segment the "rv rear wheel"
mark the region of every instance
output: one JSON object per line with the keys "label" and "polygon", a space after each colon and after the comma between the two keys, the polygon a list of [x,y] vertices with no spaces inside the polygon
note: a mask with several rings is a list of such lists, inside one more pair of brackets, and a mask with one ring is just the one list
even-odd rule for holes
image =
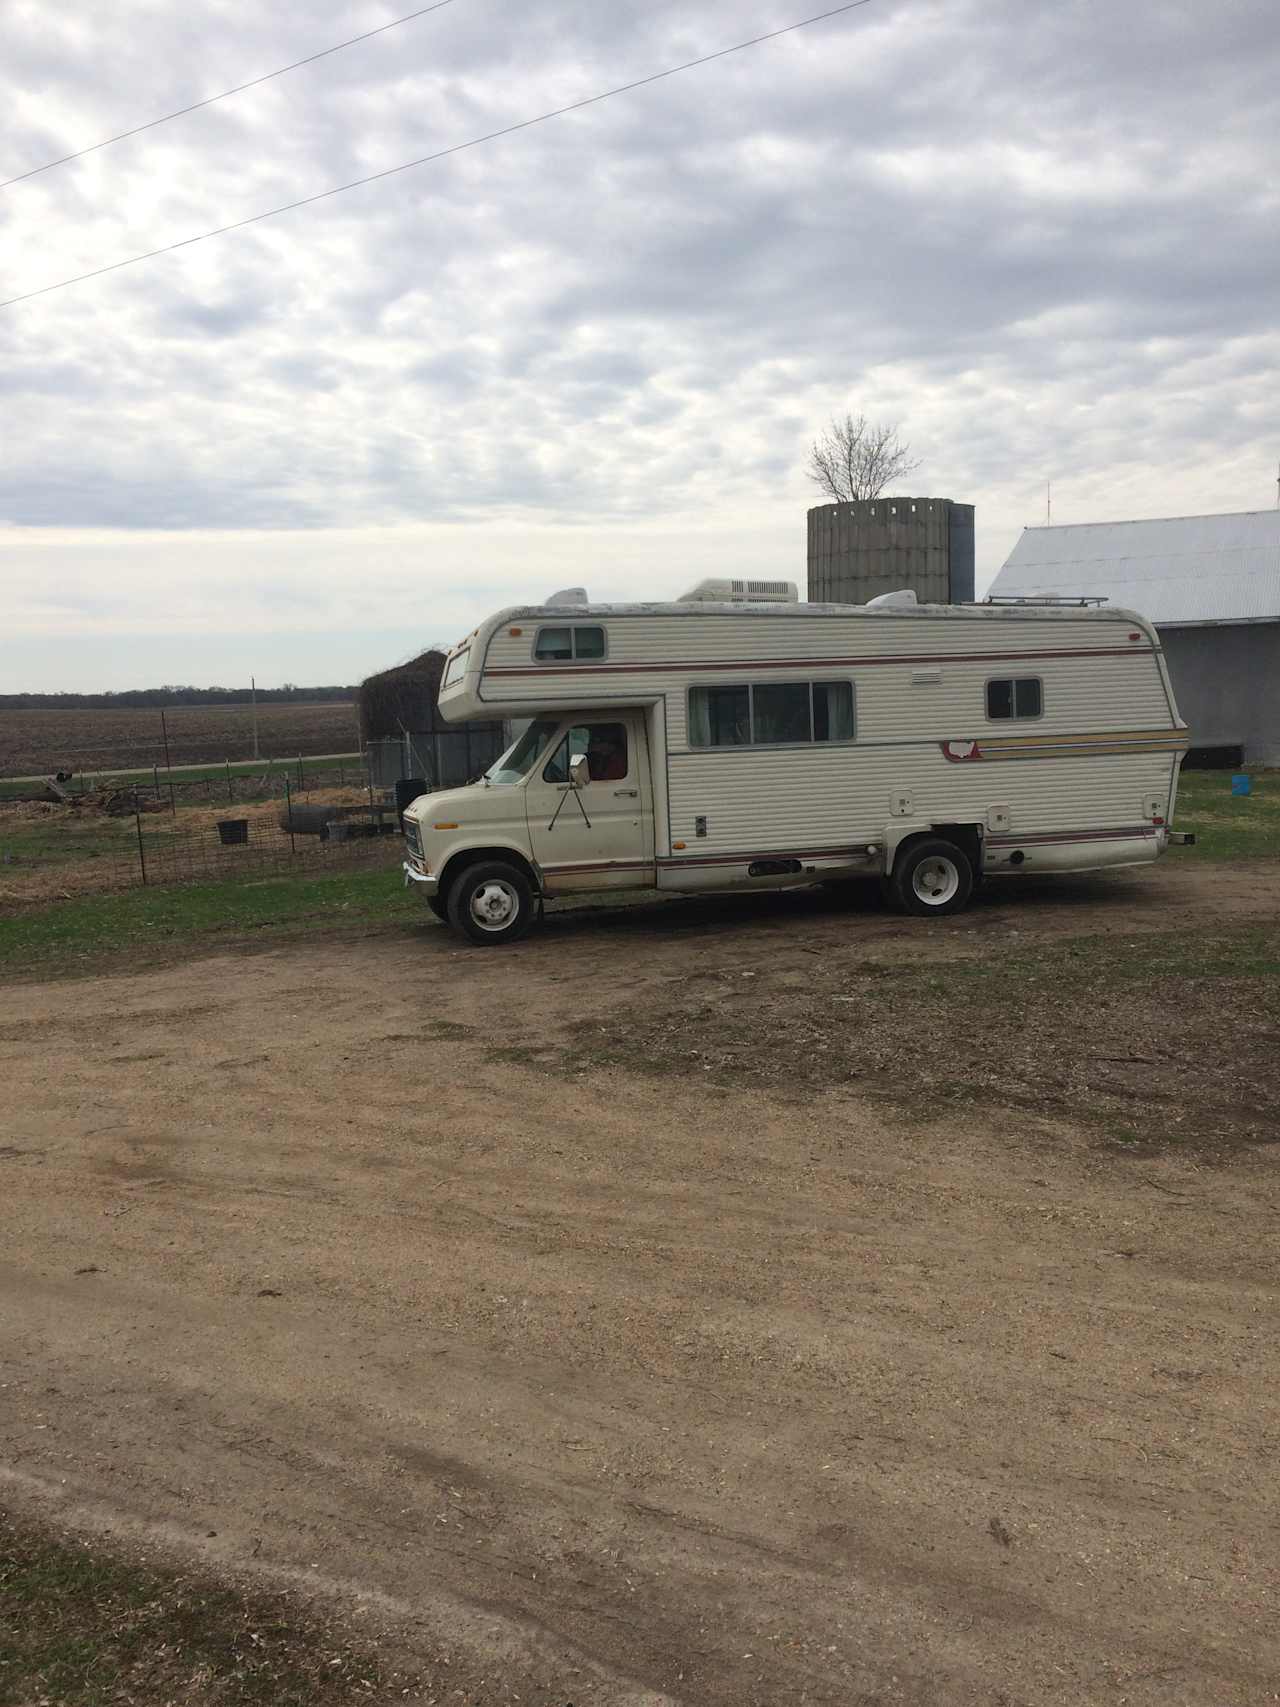
{"label": "rv rear wheel", "polygon": [[973,868],[967,855],[954,843],[938,838],[915,843],[901,853],[895,863],[889,887],[893,900],[902,911],[919,915],[949,914],[962,910],[970,899],[974,885]]}
{"label": "rv rear wheel", "polygon": [[474,865],[463,871],[450,887],[448,902],[449,922],[466,933],[476,945],[492,946],[517,940],[527,932],[533,921],[535,904],[532,887],[524,873],[511,863],[496,861]]}

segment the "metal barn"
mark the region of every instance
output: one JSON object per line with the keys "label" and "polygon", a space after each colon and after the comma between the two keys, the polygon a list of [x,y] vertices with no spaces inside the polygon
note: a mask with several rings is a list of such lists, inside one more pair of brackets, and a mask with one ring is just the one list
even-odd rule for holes
{"label": "metal barn", "polygon": [[1134,521],[1026,528],[989,590],[992,596],[1094,596],[1145,615],[1159,630],[1181,714],[1190,726],[1194,754],[1215,750],[1223,759],[1255,766],[1280,766],[1280,509],[1268,511]]}

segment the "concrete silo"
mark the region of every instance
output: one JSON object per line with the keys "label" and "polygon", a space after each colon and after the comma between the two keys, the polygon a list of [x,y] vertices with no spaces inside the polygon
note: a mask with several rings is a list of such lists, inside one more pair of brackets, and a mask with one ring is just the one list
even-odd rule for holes
{"label": "concrete silo", "polygon": [[814,602],[863,603],[879,594],[911,588],[922,603],[958,603],[974,598],[974,506],[945,499],[892,497],[821,505],[808,511],[808,599]]}

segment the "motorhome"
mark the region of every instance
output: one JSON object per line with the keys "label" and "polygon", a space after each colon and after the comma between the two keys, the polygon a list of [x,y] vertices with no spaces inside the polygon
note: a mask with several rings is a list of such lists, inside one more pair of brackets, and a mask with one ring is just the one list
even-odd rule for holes
{"label": "motorhome", "polygon": [[511,747],[469,787],[423,795],[405,811],[405,875],[437,913],[481,945],[513,941],[533,924],[543,897],[614,890],[749,890],[878,876],[898,908],[930,917],[962,909],[983,874],[1069,872],[1152,861],[1180,836],[1171,829],[1180,762],[1187,746],[1155,628],[1134,612],[1080,602],[1024,601],[951,606],[919,605],[911,593],[887,595],[859,607],[801,603],[788,583],[706,583],[675,603],[593,605],[576,589],[542,605],[501,610],[449,653],[438,703],[446,720],[529,719]]}

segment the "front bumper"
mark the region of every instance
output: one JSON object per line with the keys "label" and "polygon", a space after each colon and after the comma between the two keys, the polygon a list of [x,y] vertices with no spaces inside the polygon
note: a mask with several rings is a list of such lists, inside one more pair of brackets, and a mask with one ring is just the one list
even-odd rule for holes
{"label": "front bumper", "polygon": [[424,895],[429,898],[437,895],[439,886],[437,878],[420,870],[409,861],[403,862],[404,882],[407,887],[411,883],[417,884]]}

